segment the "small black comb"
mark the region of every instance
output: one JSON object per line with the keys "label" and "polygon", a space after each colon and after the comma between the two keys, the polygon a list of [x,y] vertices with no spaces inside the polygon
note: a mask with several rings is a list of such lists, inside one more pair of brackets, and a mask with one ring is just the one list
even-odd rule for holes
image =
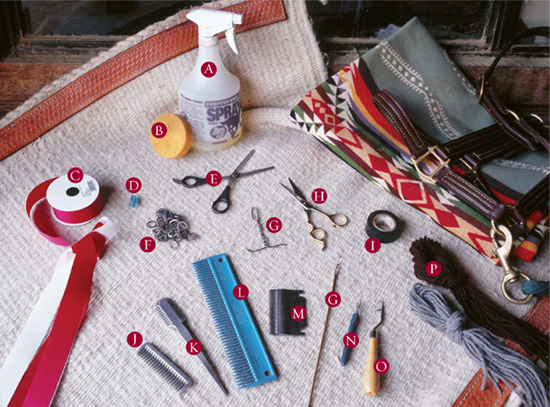
{"label": "small black comb", "polygon": [[292,309],[296,306],[301,306],[306,308],[306,298],[300,295],[305,292],[300,290],[274,289],[276,290],[270,290],[270,335],[303,335],[305,334],[301,331],[307,327],[307,312],[305,320],[299,321],[294,320],[291,315]]}

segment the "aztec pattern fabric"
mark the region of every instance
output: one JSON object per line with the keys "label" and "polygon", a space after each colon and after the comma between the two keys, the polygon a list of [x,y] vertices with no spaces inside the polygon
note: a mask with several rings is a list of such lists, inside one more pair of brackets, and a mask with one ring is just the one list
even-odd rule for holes
{"label": "aztec pattern fabric", "polygon": [[[367,178],[410,205],[425,213],[441,226],[462,239],[488,258],[494,259],[492,253],[493,245],[489,235],[491,227],[489,220],[438,185],[424,183],[413,166],[408,149],[398,132],[389,124],[374,105],[372,98],[380,89],[388,89],[428,135],[442,143],[495,123],[478,103],[473,88],[416,17],[393,36],[337,73],[307,94],[291,112],[291,119],[304,130],[312,134],[326,146]],[[501,160],[487,169],[485,175],[494,181],[489,184],[498,198],[505,204],[513,203],[548,173],[547,162],[541,161],[542,155],[534,153],[528,157],[525,153],[515,161]],[[531,261],[548,230],[548,207],[531,213],[527,223],[529,233],[526,238],[517,241],[515,253],[520,259]],[[403,55],[411,56],[409,40],[417,44],[414,53],[420,53],[427,62],[420,63],[428,74],[417,71]],[[520,175],[528,179],[526,191],[526,181],[508,172],[513,168],[517,174],[520,168],[527,171]],[[501,181],[503,177],[512,180],[506,188]],[[430,62],[440,68],[430,70]],[[437,86],[444,90],[436,91]]]}

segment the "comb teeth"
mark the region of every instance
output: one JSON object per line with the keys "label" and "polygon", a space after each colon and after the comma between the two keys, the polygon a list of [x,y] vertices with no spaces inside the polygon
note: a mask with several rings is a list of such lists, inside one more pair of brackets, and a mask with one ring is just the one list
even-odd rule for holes
{"label": "comb teeth", "polygon": [[250,364],[242,343],[237,333],[237,329],[234,324],[211,268],[207,261],[201,261],[193,263],[194,269],[212,316],[220,338],[224,347],[225,353],[238,386],[240,388],[255,382],[258,378],[256,377]]}
{"label": "comb teeth", "polygon": [[183,322],[184,318],[179,309],[172,300],[167,298],[163,298],[155,304],[155,308],[161,318],[165,323],[169,327],[174,327],[177,323]]}
{"label": "comb teeth", "polygon": [[161,318],[168,327],[172,326],[173,325],[172,323],[162,308],[157,304],[156,306],[155,304],[155,308]]}
{"label": "comb teeth", "polygon": [[173,387],[181,394],[186,388],[190,386],[192,382],[190,378],[180,369],[163,354],[150,343],[145,343],[136,354],[158,373],[167,383]]}

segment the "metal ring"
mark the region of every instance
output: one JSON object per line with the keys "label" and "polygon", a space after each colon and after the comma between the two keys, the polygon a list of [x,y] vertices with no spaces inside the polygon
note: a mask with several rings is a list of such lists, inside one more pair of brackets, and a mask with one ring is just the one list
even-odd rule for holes
{"label": "metal ring", "polygon": [[152,231],[153,235],[158,235],[160,232],[159,228],[157,227],[153,228]]}
{"label": "metal ring", "polygon": [[491,222],[492,230],[493,230],[499,235],[503,237],[505,237],[505,234],[500,230],[498,226],[500,226],[493,220],[491,220]]}
{"label": "metal ring", "polygon": [[156,215],[158,217],[162,217],[166,215],[169,211],[168,210],[164,208],[161,208],[157,210]]}
{"label": "metal ring", "polygon": [[521,120],[518,114],[511,110],[506,108],[505,110],[504,108],[504,113],[507,114],[511,114],[514,118],[516,123],[519,124]]}
{"label": "metal ring", "polygon": [[541,124],[544,124],[544,120],[538,115],[534,113],[530,112],[529,111],[529,115],[534,118],[538,120]]}
{"label": "metal ring", "polygon": [[484,93],[485,83],[485,74],[481,74],[479,78],[479,79],[481,82],[478,93],[477,97],[478,101],[478,104],[481,103],[482,98]]}
{"label": "metal ring", "polygon": [[181,230],[187,230],[188,228],[188,223],[183,220],[182,220],[178,222],[178,229]]}
{"label": "metal ring", "polygon": [[509,280],[514,279],[516,280],[513,282],[520,282],[521,279],[528,281],[531,279],[528,276],[521,272],[517,272],[515,276],[513,275],[506,275],[502,281],[501,285],[501,289],[504,296],[507,300],[515,304],[521,305],[527,303],[531,301],[534,295],[530,294],[525,297],[521,299],[517,299],[511,296],[508,290],[507,283],[514,284]]}
{"label": "metal ring", "polygon": [[158,234],[157,237],[159,241],[164,242],[169,240],[167,235],[164,233],[160,233],[162,234]]}
{"label": "metal ring", "polygon": [[179,244],[178,242],[174,240],[170,240],[169,244],[170,248],[174,249],[174,250],[179,248]]}
{"label": "metal ring", "polygon": [[195,240],[196,239],[199,237],[197,234],[193,233],[189,233],[187,239],[191,241],[191,240]]}
{"label": "metal ring", "polygon": [[183,240],[183,238],[178,234],[177,234],[173,236],[172,239],[174,241],[179,242]]}
{"label": "metal ring", "polygon": [[157,226],[157,225],[156,221],[152,220],[146,223],[146,226],[150,228],[156,228]]}

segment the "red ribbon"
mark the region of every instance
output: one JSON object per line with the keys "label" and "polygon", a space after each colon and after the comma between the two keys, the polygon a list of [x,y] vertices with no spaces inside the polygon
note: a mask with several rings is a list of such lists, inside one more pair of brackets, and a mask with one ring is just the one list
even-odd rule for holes
{"label": "red ribbon", "polygon": [[[40,221],[35,220],[36,216],[31,213],[34,207],[35,211],[46,210],[52,207],[45,201],[46,208],[41,208],[37,205],[41,201],[45,200],[47,189],[57,178],[53,178],[43,182],[34,188],[28,196],[26,203],[26,211],[29,218],[41,235],[51,242],[61,246],[71,246],[64,238],[57,235],[51,226],[52,219],[49,213],[44,214],[43,218],[48,218]],[[90,221],[100,214],[102,207],[102,202],[99,195],[98,198],[89,206],[80,210],[71,212],[66,212],[53,208],[56,217],[61,221],[68,224],[78,224]]]}
{"label": "red ribbon", "polygon": [[[97,261],[100,257],[106,242],[106,238],[99,233],[93,231],[71,247],[75,256],[69,279],[50,333],[37,353],[18,386],[10,402],[8,407],[49,407],[54,396],[79,329],[85,319],[91,294],[94,269]],[[99,222],[94,229],[102,225]]]}

